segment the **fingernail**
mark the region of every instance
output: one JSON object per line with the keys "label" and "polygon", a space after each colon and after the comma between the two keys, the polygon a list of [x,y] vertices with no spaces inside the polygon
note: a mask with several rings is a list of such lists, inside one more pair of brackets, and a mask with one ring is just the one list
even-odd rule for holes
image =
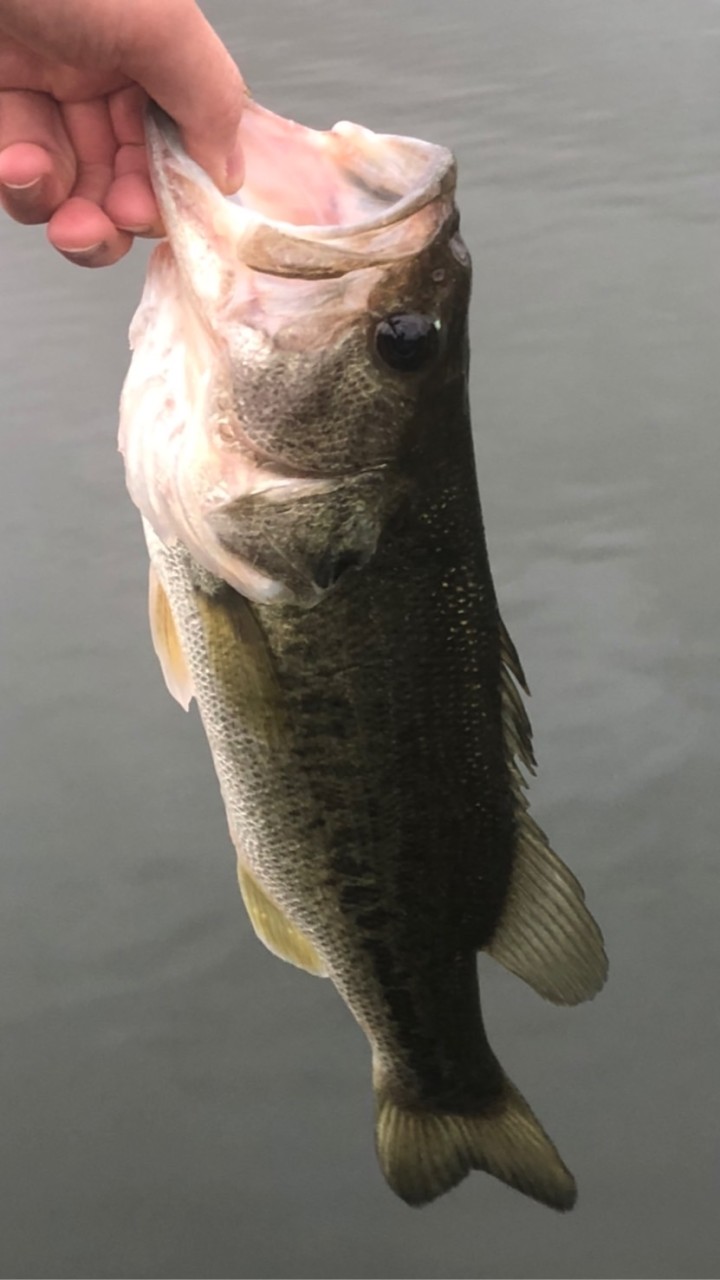
{"label": "fingernail", "polygon": [[27,191],[39,185],[42,181],[42,176],[23,183],[13,183],[5,182],[1,184],[5,189],[12,192]]}
{"label": "fingernail", "polygon": [[64,247],[60,245],[55,245],[56,249],[67,257],[83,259],[103,248],[105,244],[101,241],[86,246],[78,247]]}
{"label": "fingernail", "polygon": [[150,224],[136,225],[117,222],[118,229],[126,232],[134,236],[147,237],[158,234]]}
{"label": "fingernail", "polygon": [[47,220],[48,213],[45,195],[45,185],[42,177],[26,183],[13,183],[3,182],[0,186],[0,193],[2,204],[13,219],[27,225],[33,225]]}

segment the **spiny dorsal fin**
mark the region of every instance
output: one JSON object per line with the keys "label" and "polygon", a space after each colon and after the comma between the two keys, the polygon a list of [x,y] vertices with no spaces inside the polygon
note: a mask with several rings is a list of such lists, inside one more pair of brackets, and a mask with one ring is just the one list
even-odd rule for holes
{"label": "spiny dorsal fin", "polygon": [[167,689],[187,712],[193,696],[193,683],[184,656],[168,599],[164,589],[152,564],[149,570],[149,596],[148,600],[150,628],[153,645],[160,662]]}
{"label": "spiny dorsal fin", "polygon": [[517,650],[502,619],[499,617],[499,629],[501,657],[504,666],[513,676],[522,690],[529,696],[530,692]]}
{"label": "spiny dorsal fin", "polygon": [[327,976],[326,967],[314,947],[296,926],[290,922],[277,905],[273,903],[249,870],[238,859],[238,879],[244,902],[256,934],[273,954],[317,976]]}
{"label": "spiny dorsal fin", "polygon": [[[607,978],[607,959],[600,930],[585,905],[582,886],[550,847],[547,838],[528,812],[524,779],[516,765],[517,759],[532,773],[535,765],[529,720],[510,672],[519,680],[523,674],[508,635],[504,631],[501,694],[507,758],[515,804],[516,841],[512,874],[503,913],[486,952],[510,971],[524,980],[543,997],[557,1004],[573,1005],[596,996]],[[508,654],[515,655],[512,666]]]}

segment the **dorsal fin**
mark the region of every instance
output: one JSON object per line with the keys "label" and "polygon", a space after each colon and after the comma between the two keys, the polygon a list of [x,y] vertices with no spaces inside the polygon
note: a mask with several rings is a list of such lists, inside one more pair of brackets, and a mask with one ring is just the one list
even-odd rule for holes
{"label": "dorsal fin", "polygon": [[524,684],[524,677],[513,645],[503,627],[501,696],[507,759],[515,805],[516,840],[512,874],[503,913],[486,951],[506,968],[524,980],[543,997],[557,1004],[572,1005],[594,997],[602,987],[607,975],[607,959],[600,930],[585,905],[583,890],[576,878],[552,850],[546,836],[528,812],[524,778],[517,765],[518,760],[532,773],[535,765],[530,724],[513,677]]}
{"label": "dorsal fin", "polygon": [[242,895],[255,932],[272,953],[316,976],[327,976],[326,967],[312,944],[269,897],[250,871],[238,859],[238,880]]}
{"label": "dorsal fin", "polygon": [[525,694],[529,696],[530,692],[517,650],[502,619],[499,618],[500,651],[503,667],[509,671]]}

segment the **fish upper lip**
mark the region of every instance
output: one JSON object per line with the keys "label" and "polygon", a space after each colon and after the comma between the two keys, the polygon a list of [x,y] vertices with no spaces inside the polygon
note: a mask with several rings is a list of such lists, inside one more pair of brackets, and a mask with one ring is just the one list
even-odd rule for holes
{"label": "fish upper lip", "polygon": [[[259,211],[243,203],[242,190],[235,196],[224,196],[199,166],[185,154],[176,124],[156,103],[150,102],[147,109],[146,129],[151,161],[151,171],[161,207],[164,199],[162,175],[170,164],[182,165],[185,175],[228,206],[239,226],[276,233],[289,240],[318,244],[367,236],[406,221],[411,215],[445,198],[453,205],[456,180],[456,163],[452,152],[442,146],[399,135],[378,135],[345,121],[339,122],[329,131],[316,131],[286,121],[251,101],[246,108],[244,120],[287,124],[309,138],[339,139],[356,137],[355,154],[358,158],[358,168],[347,181],[361,189],[365,184],[369,192],[373,187],[369,179],[366,184],[360,172],[363,146],[368,150],[374,145],[394,146],[404,151],[414,172],[406,178],[407,190],[387,190],[388,203],[380,211],[352,222],[323,223],[291,221]],[[293,269],[277,264],[262,268],[272,274],[284,275]],[[331,271],[319,270],[318,274],[335,274]],[[398,179],[397,185],[402,188],[402,180]]]}

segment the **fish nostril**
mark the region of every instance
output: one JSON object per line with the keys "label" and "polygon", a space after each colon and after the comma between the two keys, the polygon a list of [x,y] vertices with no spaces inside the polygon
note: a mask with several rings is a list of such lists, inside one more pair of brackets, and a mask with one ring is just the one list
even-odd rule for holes
{"label": "fish nostril", "polygon": [[347,549],[337,552],[328,551],[317,561],[313,574],[313,579],[317,587],[322,590],[326,590],[334,586],[347,571],[354,568],[359,568],[366,564],[368,559],[366,552]]}

